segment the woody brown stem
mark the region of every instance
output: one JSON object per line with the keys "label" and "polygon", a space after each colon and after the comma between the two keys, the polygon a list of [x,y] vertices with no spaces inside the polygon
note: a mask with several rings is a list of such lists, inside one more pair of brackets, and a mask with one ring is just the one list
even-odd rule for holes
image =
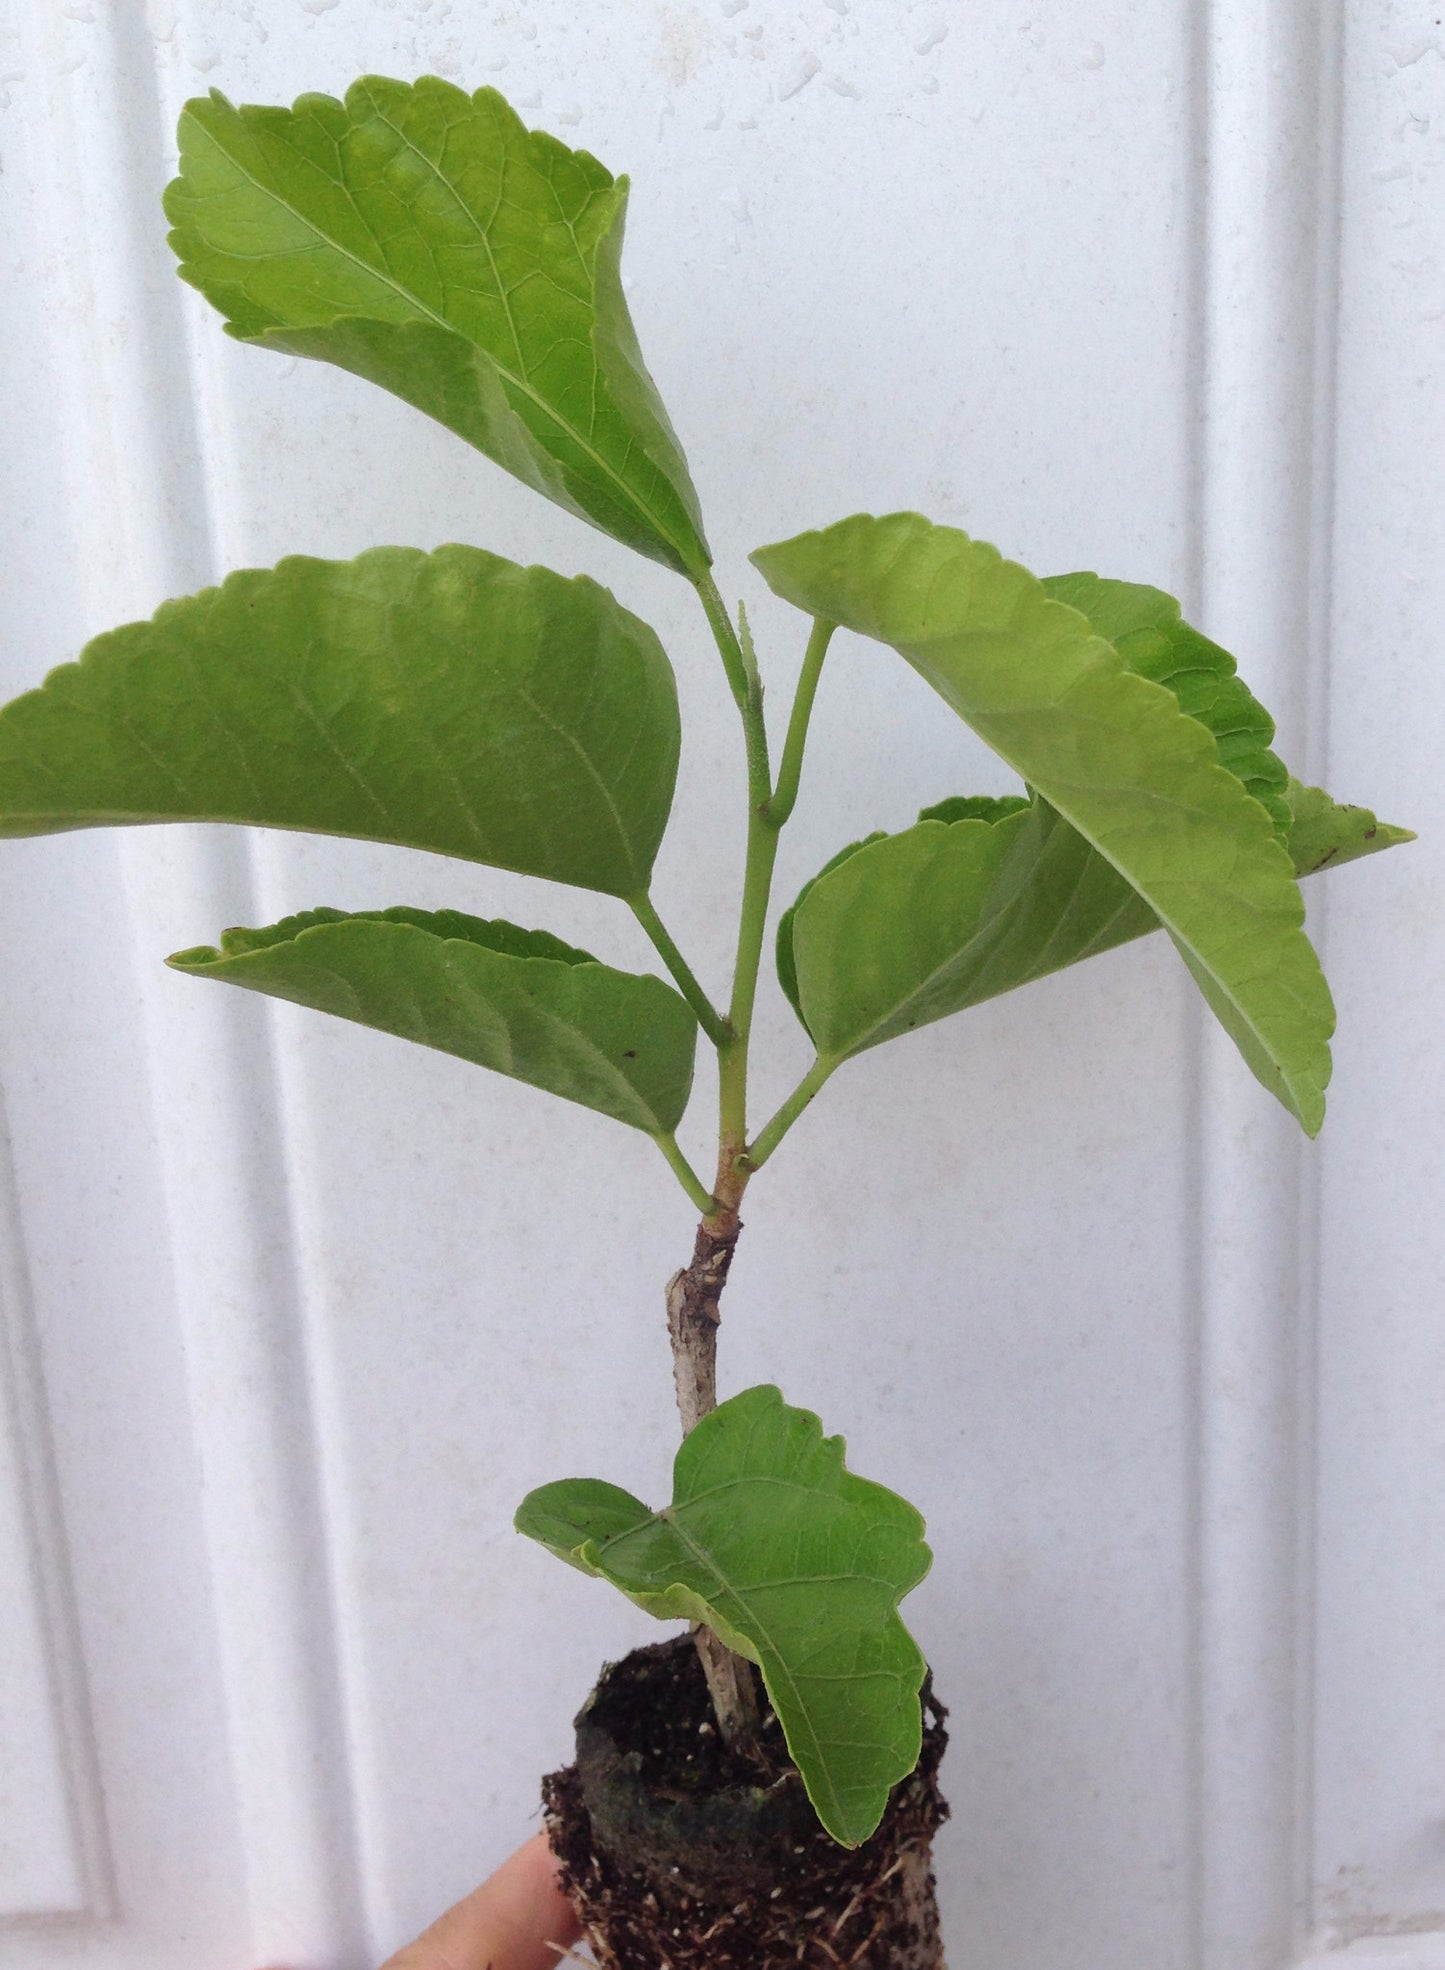
{"label": "woody brown stem", "polygon": [[691,1265],[675,1274],[667,1287],[667,1308],[677,1401],[684,1437],[700,1419],[716,1407],[716,1355],[720,1297],[725,1285],[741,1226],[735,1208],[704,1218],[698,1226]]}
{"label": "woody brown stem", "polygon": [[[699,1223],[692,1262],[669,1281],[666,1299],[677,1401],[684,1436],[688,1435],[700,1419],[716,1408],[716,1354],[720,1299],[741,1228],[735,1203],[724,1206]],[[726,1647],[710,1628],[698,1623],[693,1633],[722,1737],[728,1747],[745,1755],[756,1746],[759,1721],[756,1681],[752,1664]]]}

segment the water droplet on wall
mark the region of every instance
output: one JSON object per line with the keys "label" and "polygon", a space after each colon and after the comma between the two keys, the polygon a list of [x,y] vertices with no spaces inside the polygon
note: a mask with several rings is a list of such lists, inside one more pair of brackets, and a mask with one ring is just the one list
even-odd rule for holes
{"label": "water droplet on wall", "polygon": [[928,53],[945,39],[949,30],[946,22],[937,21],[913,39],[912,44],[915,53],[923,55]]}
{"label": "water droplet on wall", "polygon": [[720,11],[725,18],[733,18],[744,10],[748,4],[748,0],[720,0]]}
{"label": "water droplet on wall", "polygon": [[1103,68],[1106,59],[1104,47],[1098,41],[1087,43],[1080,57],[1080,66],[1089,70],[1098,70]]}
{"label": "water droplet on wall", "polygon": [[332,10],[338,6],[340,0],[300,0],[300,5],[304,11],[314,16],[319,16]]}

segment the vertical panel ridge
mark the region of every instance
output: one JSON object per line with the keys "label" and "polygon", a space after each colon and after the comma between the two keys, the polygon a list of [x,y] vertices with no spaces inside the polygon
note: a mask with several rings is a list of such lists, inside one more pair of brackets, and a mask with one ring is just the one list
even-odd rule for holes
{"label": "vertical panel ridge", "polygon": [[[120,856],[148,1039],[148,1076],[170,1232],[169,1256],[186,1353],[191,1427],[201,1470],[209,1588],[229,1725],[229,1754],[257,1957],[299,1963],[363,1953],[349,1750],[339,1684],[330,1557],[318,1486],[311,1372],[279,1134],[269,1022],[223,995],[202,995],[177,1018],[160,955],[182,940],[176,926],[251,920],[254,892],[245,837],[168,829],[124,838]],[[73,91],[72,218],[91,289],[79,310],[91,323],[123,324],[123,334],[90,334],[89,373],[70,472],[78,528],[99,484],[124,528],[121,553],[91,556],[87,614],[99,624],[215,578],[215,513],[196,408],[200,388],[153,197],[161,181],[161,96],[143,10],[122,9],[95,27],[98,56]]]}
{"label": "vertical panel ridge", "polygon": [[[1198,1091],[1196,1490],[1193,1533],[1196,1573],[1196,1962],[1200,1970],[1273,1970],[1298,1956],[1311,1926],[1308,1895],[1313,1637],[1312,1526],[1315,1162],[1286,1118],[1267,1110],[1221,1035],[1210,1029],[1201,1040]],[[1324,747],[1329,558],[1335,232],[1331,206],[1338,141],[1338,7],[1309,0],[1202,0],[1197,20],[1202,118],[1200,153],[1198,600],[1204,627],[1235,650],[1279,718],[1282,748],[1307,777]]]}
{"label": "vertical panel ridge", "polygon": [[33,1634],[39,1657],[33,1675],[0,1696],[36,1708],[28,1736],[43,1739],[50,1773],[36,1773],[19,1746],[13,1746],[0,1779],[24,1790],[0,1797],[0,1815],[6,1806],[24,1817],[3,1838],[8,1879],[0,1879],[0,1920],[63,1916],[99,1921],[115,1912],[114,1886],[96,1742],[77,1624],[67,1538],[56,1476],[6,1113],[0,1096],[0,1466],[7,1436],[12,1441],[19,1537],[23,1548],[20,1577],[7,1576],[6,1659]]}

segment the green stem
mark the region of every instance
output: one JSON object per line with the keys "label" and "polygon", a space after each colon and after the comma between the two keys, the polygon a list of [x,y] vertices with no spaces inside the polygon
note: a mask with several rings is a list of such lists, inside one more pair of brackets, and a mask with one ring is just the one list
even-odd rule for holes
{"label": "green stem", "polygon": [[731,1037],[719,1053],[719,1120],[723,1159],[742,1155],[747,1138],[747,1077],[750,1034],[779,832],[766,818],[766,802],[750,804],[745,867],[733,990],[729,1010]]}
{"label": "green stem", "polygon": [[748,788],[748,831],[737,950],[728,1019],[729,1035],[719,1048],[719,1179],[725,1194],[732,1188],[729,1175],[745,1147],[749,1035],[779,831],[765,818],[772,791],[761,681],[749,636],[746,646],[740,641],[710,575],[699,580],[696,586],[725,666],[742,719],[746,749]]}
{"label": "green stem", "polygon": [[742,644],[718,591],[709,574],[695,584],[726,671],[732,692],[742,718],[745,739],[750,803],[755,807],[767,803],[772,791],[766,730],[762,712],[763,690],[750,637]]}
{"label": "green stem", "polygon": [[732,694],[740,709],[744,708],[751,694],[750,686],[756,679],[755,667],[751,671],[723,600],[709,571],[704,571],[694,582],[723,660]]}
{"label": "green stem", "polygon": [[755,1171],[767,1161],[782,1139],[835,1069],[838,1063],[820,1056],[745,1152],[745,1164],[749,1172]]}
{"label": "green stem", "polygon": [[[729,1035],[719,1047],[720,1184],[729,1192],[733,1176],[744,1178],[759,1163],[747,1150],[747,1084],[750,1035],[779,836],[796,803],[811,712],[834,624],[815,619],[799,677],[776,788],[771,785],[760,677],[744,615],[740,644],[711,581],[699,590],[731,680],[741,674],[744,694],[737,696],[747,747],[749,791],[748,831],[736,961],[728,1021]],[[813,1086],[806,1082],[794,1108],[767,1140],[763,1160],[826,1076],[825,1071]]]}
{"label": "green stem", "polygon": [[626,899],[635,916],[651,940],[708,1037],[716,1047],[721,1047],[730,1036],[727,1023],[714,1007],[662,922],[648,895],[643,893]]}
{"label": "green stem", "polygon": [[717,1201],[708,1191],[696,1174],[679,1147],[673,1134],[654,1135],[654,1140],[691,1201],[706,1218],[717,1209]]}
{"label": "green stem", "polygon": [[767,817],[775,828],[781,828],[791,816],[797,797],[810,718],[825,656],[836,625],[817,618],[810,635],[799,678],[775,788],[767,807]]}

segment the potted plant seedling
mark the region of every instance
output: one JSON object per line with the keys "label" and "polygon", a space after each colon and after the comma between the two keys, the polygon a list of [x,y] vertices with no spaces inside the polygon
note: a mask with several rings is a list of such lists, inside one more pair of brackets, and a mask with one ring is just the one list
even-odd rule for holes
{"label": "potted plant seedling", "polygon": [[[1409,838],[1293,779],[1271,749],[1273,725],[1226,655],[1159,590],[1081,573],[1041,580],[961,532],[910,513],[855,518],[757,550],[752,563],[809,625],[800,682],[775,758],[749,629],[715,584],[698,501],[681,449],[642,359],[619,277],[627,181],[520,121],[495,91],[364,78],[345,97],[238,109],[216,93],[182,115],[180,172],[164,200],[180,269],[244,343],[337,364],[401,396],[561,506],[674,572],[696,590],[746,742],[737,821],[744,869],[730,995],[704,988],[666,928],[650,889],[680,756],[674,673],[655,633],[602,587],[463,544],[248,570],[104,636],[0,714],[0,832],[16,836],[91,826],[204,820],[357,837],[480,862],[615,896],[652,939],[668,979],[618,971],[546,930],[410,908],[318,909],[172,956],[176,969],[338,1014],[513,1076],[647,1134],[700,1213],[694,1254],[665,1290],[684,1443],[652,1503],[593,1478],[555,1482],[522,1502],[519,1529],[685,1632],[608,1670],[578,1720],[578,1763],[546,1782],[551,1838],[598,1961],[622,1970],[786,1964],[925,1970],[942,1962],[930,1867],[942,1718],[898,1606],[930,1561],[915,1508],[845,1468],[843,1442],[768,1385],[715,1401],[718,1312],[747,1192],[804,1108],[852,1056],[1109,948],[1163,929],[1252,1072],[1312,1136],[1322,1122],[1334,1013],[1304,922],[1298,877]],[[945,799],[907,829],[844,845],[780,917],[776,974],[816,1052],[812,1066],[771,1115],[754,1103],[748,1058],[778,840],[797,800],[814,692],[840,626],[891,648],[1018,774],[1015,795]],[[720,1095],[715,1169],[694,1170],[676,1143],[699,1044],[717,1049]]]}

